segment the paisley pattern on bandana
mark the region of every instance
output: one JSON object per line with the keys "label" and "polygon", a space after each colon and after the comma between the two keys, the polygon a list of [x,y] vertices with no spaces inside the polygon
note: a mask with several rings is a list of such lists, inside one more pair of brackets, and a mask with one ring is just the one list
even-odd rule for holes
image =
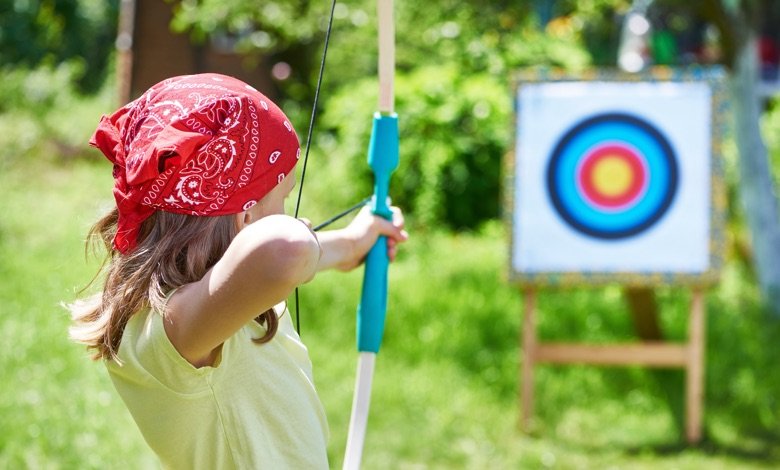
{"label": "paisley pattern on bandana", "polygon": [[114,165],[114,194],[119,211],[118,231],[113,244],[120,252],[127,253],[136,246],[140,224],[156,210],[202,216],[212,216],[238,213],[251,207],[290,174],[300,155],[299,141],[295,132],[285,115],[273,102],[253,88],[234,78],[215,74],[199,74],[168,79],[152,87],[139,98],[109,116],[104,116],[89,143],[99,148]]}

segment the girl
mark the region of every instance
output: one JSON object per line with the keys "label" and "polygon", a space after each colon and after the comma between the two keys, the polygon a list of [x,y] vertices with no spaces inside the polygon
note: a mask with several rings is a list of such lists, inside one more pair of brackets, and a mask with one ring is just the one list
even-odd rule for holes
{"label": "girl", "polygon": [[312,381],[311,366],[306,349],[292,327],[285,301],[295,287],[312,279],[317,271],[330,268],[349,270],[357,266],[380,235],[388,236],[388,255],[394,259],[397,244],[407,239],[400,210],[391,223],[364,210],[344,229],[315,234],[307,223],[284,215],[284,202],[294,185],[294,168],[301,152],[297,136],[282,111],[258,91],[233,78],[212,73],[166,79],[111,116],[103,117],[90,143],[100,149],[113,164],[115,209],[96,223],[89,235],[100,237],[109,252],[102,293],[71,305],[74,323],[70,336],[94,350],[94,357],[105,360],[110,377],[145,438],[165,467],[188,469],[253,468],[327,468],[326,444],[328,431],[325,416]]}

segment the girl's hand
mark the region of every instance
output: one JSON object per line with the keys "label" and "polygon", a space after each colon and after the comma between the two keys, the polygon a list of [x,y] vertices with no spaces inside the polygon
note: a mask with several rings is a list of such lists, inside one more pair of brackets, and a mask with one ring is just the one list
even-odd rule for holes
{"label": "girl's hand", "polygon": [[393,261],[396,257],[399,244],[405,242],[408,238],[408,234],[404,229],[404,219],[401,209],[392,206],[393,220],[389,221],[383,218],[372,214],[367,205],[360,211],[349,225],[343,229],[326,232],[320,232],[320,240],[323,252],[320,264],[320,270],[333,267],[343,271],[348,271],[360,265],[371,248],[382,234],[387,237],[387,251],[389,259]]}

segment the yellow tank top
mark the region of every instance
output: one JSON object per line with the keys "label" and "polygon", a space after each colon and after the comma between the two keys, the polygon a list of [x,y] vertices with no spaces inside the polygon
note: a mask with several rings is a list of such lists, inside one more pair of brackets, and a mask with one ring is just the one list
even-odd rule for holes
{"label": "yellow tank top", "polygon": [[263,336],[264,328],[255,322],[248,323],[225,343],[213,367],[195,368],[180,356],[167,338],[160,313],[148,311],[133,315],[125,328],[118,356],[122,363],[106,361],[109,375],[147,442],[160,459],[163,467],[177,469],[230,469],[234,468],[307,469],[328,468],[326,449],[328,430],[325,414],[315,389],[307,350],[294,330],[288,313],[281,315],[278,332],[270,342],[256,345],[251,339]]}

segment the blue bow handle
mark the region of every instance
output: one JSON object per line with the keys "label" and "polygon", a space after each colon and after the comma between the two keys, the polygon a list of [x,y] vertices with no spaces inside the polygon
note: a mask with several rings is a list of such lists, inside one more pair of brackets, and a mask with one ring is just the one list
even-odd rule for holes
{"label": "blue bow handle", "polygon": [[[378,353],[381,343],[384,330],[387,301],[388,271],[389,260],[387,254],[386,236],[380,236],[367,255],[360,303],[357,310],[357,351]],[[368,163],[374,174],[374,192],[371,205],[372,213],[392,221],[392,212],[388,204],[388,196],[390,176],[399,164],[399,140],[397,114],[376,112],[374,116],[368,152]]]}

